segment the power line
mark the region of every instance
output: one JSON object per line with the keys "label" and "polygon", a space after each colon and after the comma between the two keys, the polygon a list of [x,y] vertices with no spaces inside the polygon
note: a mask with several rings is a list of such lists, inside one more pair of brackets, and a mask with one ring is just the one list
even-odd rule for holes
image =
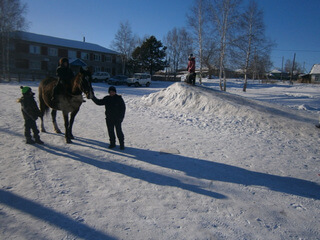
{"label": "power line", "polygon": [[299,51],[299,49],[297,50],[291,49],[293,50],[287,49],[272,49],[272,51],[279,51],[294,52],[320,52],[320,50],[304,50],[300,49]]}

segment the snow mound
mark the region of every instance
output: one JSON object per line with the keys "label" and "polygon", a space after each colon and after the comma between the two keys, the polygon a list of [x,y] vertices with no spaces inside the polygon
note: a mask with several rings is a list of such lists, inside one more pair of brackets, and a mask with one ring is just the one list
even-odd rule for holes
{"label": "snow mound", "polygon": [[160,108],[163,107],[168,108],[175,112],[183,112],[211,118],[217,118],[223,121],[233,122],[245,122],[251,126],[260,127],[266,127],[274,129],[285,129],[291,126],[293,129],[310,128],[310,125],[314,123],[314,116],[286,107],[274,104],[248,99],[244,97],[233,94],[227,92],[223,92],[200,86],[193,86],[179,82],[173,84],[167,88],[155,93],[143,97],[142,99],[147,105]]}
{"label": "snow mound", "polygon": [[178,111],[190,111],[207,114],[217,113],[224,114],[227,112],[232,112],[237,111],[237,104],[230,102],[227,106],[221,98],[216,98],[215,94],[219,93],[213,90],[197,87],[192,86],[182,83],[176,83],[159,92],[153,93],[147,96],[144,96],[143,99],[147,104],[155,106],[165,106]]}

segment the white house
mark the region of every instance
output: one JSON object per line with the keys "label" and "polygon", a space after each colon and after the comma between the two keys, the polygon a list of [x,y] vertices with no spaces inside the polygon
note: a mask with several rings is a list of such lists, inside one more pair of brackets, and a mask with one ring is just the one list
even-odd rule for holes
{"label": "white house", "polygon": [[320,82],[320,64],[314,64],[310,72],[311,82]]}

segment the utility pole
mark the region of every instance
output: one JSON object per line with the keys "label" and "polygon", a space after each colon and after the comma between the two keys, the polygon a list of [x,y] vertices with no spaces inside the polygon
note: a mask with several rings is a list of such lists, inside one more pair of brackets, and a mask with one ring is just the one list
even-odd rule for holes
{"label": "utility pole", "polygon": [[281,76],[281,82],[283,78],[283,67],[284,59],[284,55],[282,58],[282,63]]}
{"label": "utility pole", "polygon": [[290,84],[293,84],[292,77],[293,79],[293,74],[295,63],[295,61],[296,53],[294,53],[293,63],[292,66],[290,80]]}

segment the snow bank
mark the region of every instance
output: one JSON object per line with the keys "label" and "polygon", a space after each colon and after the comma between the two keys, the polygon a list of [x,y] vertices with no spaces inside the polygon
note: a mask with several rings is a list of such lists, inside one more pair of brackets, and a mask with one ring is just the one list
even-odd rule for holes
{"label": "snow bank", "polygon": [[221,121],[233,123],[245,123],[250,127],[285,131],[286,128],[291,134],[293,129],[295,134],[305,133],[312,134],[311,127],[314,123],[315,116],[306,114],[305,112],[300,112],[289,108],[255,100],[248,99],[244,97],[226,92],[223,92],[200,86],[193,86],[178,82],[160,91],[143,97],[142,99],[147,105],[159,108],[164,107],[180,113],[189,113],[217,119]]}

